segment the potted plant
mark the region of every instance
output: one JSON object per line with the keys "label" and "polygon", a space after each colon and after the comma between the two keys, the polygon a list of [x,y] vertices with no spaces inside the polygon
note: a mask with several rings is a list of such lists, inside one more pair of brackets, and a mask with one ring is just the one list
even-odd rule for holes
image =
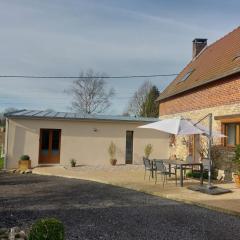
{"label": "potted plant", "polygon": [[115,166],[117,162],[116,155],[116,145],[112,142],[111,142],[108,149],[108,152],[110,156],[110,161],[111,165]]}
{"label": "potted plant", "polygon": [[235,157],[233,159],[234,165],[235,163],[235,168],[234,179],[237,186],[240,187],[240,145],[237,145],[235,151]]}
{"label": "potted plant", "polygon": [[71,167],[76,167],[76,160],[72,158],[70,161]]}
{"label": "potted plant", "polygon": [[19,169],[22,171],[26,171],[26,170],[31,168],[31,161],[29,156],[27,155],[23,155],[20,157],[19,164]]}
{"label": "potted plant", "polygon": [[153,150],[153,148],[151,144],[147,144],[144,149],[145,158],[149,159],[149,157],[151,154]]}

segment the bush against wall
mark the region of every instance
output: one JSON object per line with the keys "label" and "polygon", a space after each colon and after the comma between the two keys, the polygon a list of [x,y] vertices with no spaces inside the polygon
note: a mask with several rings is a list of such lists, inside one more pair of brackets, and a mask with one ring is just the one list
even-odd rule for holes
{"label": "bush against wall", "polygon": [[235,151],[235,155],[233,159],[234,166],[234,170],[235,174],[240,175],[240,145],[237,145]]}
{"label": "bush against wall", "polygon": [[[216,145],[212,145],[211,148],[211,153],[212,167],[213,171],[215,169],[221,169],[222,167],[222,157],[221,159],[222,152],[220,146]],[[205,137],[201,137],[198,151],[202,159],[204,158],[208,158],[208,151],[209,153],[208,144],[208,139]]]}

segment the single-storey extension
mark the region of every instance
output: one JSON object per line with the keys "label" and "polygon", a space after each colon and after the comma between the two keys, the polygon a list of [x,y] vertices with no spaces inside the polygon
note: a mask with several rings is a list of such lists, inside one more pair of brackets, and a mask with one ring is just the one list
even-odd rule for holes
{"label": "single-storey extension", "polygon": [[139,129],[138,126],[152,122],[157,121],[157,118],[143,118],[123,116],[85,115],[74,113],[47,111],[38,111],[22,110],[7,114],[5,150],[5,168],[17,168],[19,157],[24,154],[29,155],[32,161],[32,167],[44,164],[52,164],[69,165],[71,159],[75,159],[78,165],[105,165],[109,164],[110,157],[108,153],[108,148],[111,142],[115,143],[117,150],[116,158],[118,164],[123,164],[142,163],[142,158],[144,154],[144,149],[147,144],[152,144],[153,148],[152,158],[168,158],[169,135],[161,132],[147,129]]}

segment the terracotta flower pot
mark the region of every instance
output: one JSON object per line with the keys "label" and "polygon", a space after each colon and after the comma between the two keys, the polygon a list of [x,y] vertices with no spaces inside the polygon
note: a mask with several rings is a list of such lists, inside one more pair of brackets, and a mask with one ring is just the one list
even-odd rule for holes
{"label": "terracotta flower pot", "polygon": [[110,162],[112,166],[115,166],[117,162],[117,159],[110,159]]}
{"label": "terracotta flower pot", "polygon": [[22,171],[26,171],[26,170],[31,168],[31,160],[19,160],[19,169]]}
{"label": "terracotta flower pot", "polygon": [[234,174],[234,180],[237,187],[240,187],[240,175],[236,174]]}

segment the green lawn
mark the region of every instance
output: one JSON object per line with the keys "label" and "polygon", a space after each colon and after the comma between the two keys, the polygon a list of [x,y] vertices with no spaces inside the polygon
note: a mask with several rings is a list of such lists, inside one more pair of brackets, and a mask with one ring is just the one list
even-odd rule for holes
{"label": "green lawn", "polygon": [[4,158],[2,155],[1,157],[2,149],[0,145],[0,168],[1,170],[4,166]]}
{"label": "green lawn", "polygon": [[4,158],[2,157],[0,157],[0,169],[2,169],[4,165]]}

